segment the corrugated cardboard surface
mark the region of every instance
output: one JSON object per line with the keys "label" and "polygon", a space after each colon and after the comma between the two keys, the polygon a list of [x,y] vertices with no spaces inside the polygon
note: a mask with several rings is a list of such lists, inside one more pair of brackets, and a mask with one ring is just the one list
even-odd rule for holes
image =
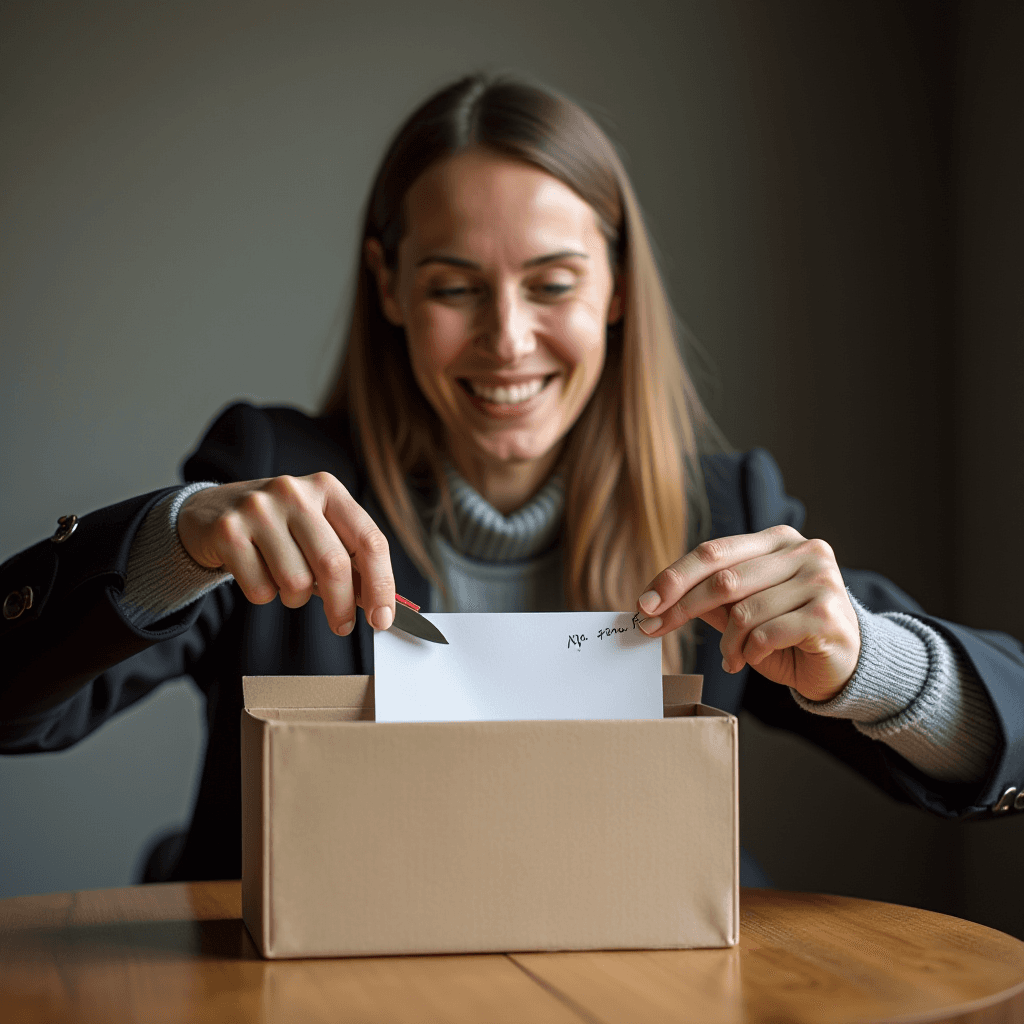
{"label": "corrugated cardboard surface", "polygon": [[738,834],[736,808],[736,719],[724,713],[681,701],[694,693],[693,680],[665,678],[666,718],[658,721],[564,721],[420,723],[372,723],[372,680],[367,677],[267,677],[245,680],[246,711],[242,715],[243,801],[243,916],[258,946],[269,957],[614,948],[671,948],[732,945],[738,940]]}

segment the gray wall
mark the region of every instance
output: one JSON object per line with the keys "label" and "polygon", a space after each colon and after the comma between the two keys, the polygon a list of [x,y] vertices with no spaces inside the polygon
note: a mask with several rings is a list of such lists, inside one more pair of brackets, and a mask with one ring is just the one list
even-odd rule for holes
{"label": "gray wall", "polygon": [[[806,533],[828,538],[844,564],[882,570],[935,612],[1024,635],[1022,540],[1012,530],[1021,495],[1020,342],[1021,132],[1021,6],[813,2],[588,3],[522,1],[516,5],[287,3],[4,5],[0,11],[0,291],[0,558],[49,533],[58,514],[83,511],[174,480],[179,461],[217,409],[237,396],[314,407],[336,355],[360,207],[381,149],[401,118],[428,92],[472,68],[524,70],[582,100],[620,143],[651,224],[673,300],[714,364],[701,375],[711,408],[735,446],[766,445],[810,510]],[[1021,830],[1014,821],[966,829],[896,805],[801,740],[743,721],[742,835],[781,885],[890,899],[965,914],[1024,935],[1023,897],[992,893],[991,872],[1007,870]],[[162,690],[67,753],[0,760],[0,895],[127,883],[149,835],[186,819],[203,742],[200,701],[187,681]]]}

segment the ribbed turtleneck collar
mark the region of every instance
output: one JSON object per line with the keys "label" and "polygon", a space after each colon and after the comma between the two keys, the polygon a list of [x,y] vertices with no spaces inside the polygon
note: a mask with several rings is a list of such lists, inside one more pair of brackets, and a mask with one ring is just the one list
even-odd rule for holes
{"label": "ribbed turtleneck collar", "polygon": [[508,516],[504,516],[488,502],[449,464],[444,468],[455,514],[456,535],[451,537],[447,523],[442,520],[441,533],[456,551],[475,559],[492,562],[508,562],[532,558],[552,548],[560,530],[564,505],[564,482],[557,472],[528,503]]}

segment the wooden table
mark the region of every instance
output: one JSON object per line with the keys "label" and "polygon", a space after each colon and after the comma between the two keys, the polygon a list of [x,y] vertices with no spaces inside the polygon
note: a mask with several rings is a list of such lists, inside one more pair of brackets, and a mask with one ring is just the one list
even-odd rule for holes
{"label": "wooden table", "polygon": [[649,1022],[972,1021],[1024,1021],[1024,943],[991,929],[944,915],[858,899],[760,890],[741,891],[741,943],[734,949],[373,958],[269,962],[260,959],[240,918],[239,882],[149,886],[0,900],[0,1017],[1,1021],[288,1022],[514,1022],[518,1024],[645,1024]]}

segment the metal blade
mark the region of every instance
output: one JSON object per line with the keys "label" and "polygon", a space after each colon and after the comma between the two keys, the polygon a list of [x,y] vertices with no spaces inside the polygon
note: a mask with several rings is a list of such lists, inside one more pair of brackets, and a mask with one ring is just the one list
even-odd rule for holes
{"label": "metal blade", "polygon": [[422,615],[396,601],[395,612],[395,618],[392,628],[396,627],[414,636],[434,643],[447,644],[447,640],[437,627]]}

